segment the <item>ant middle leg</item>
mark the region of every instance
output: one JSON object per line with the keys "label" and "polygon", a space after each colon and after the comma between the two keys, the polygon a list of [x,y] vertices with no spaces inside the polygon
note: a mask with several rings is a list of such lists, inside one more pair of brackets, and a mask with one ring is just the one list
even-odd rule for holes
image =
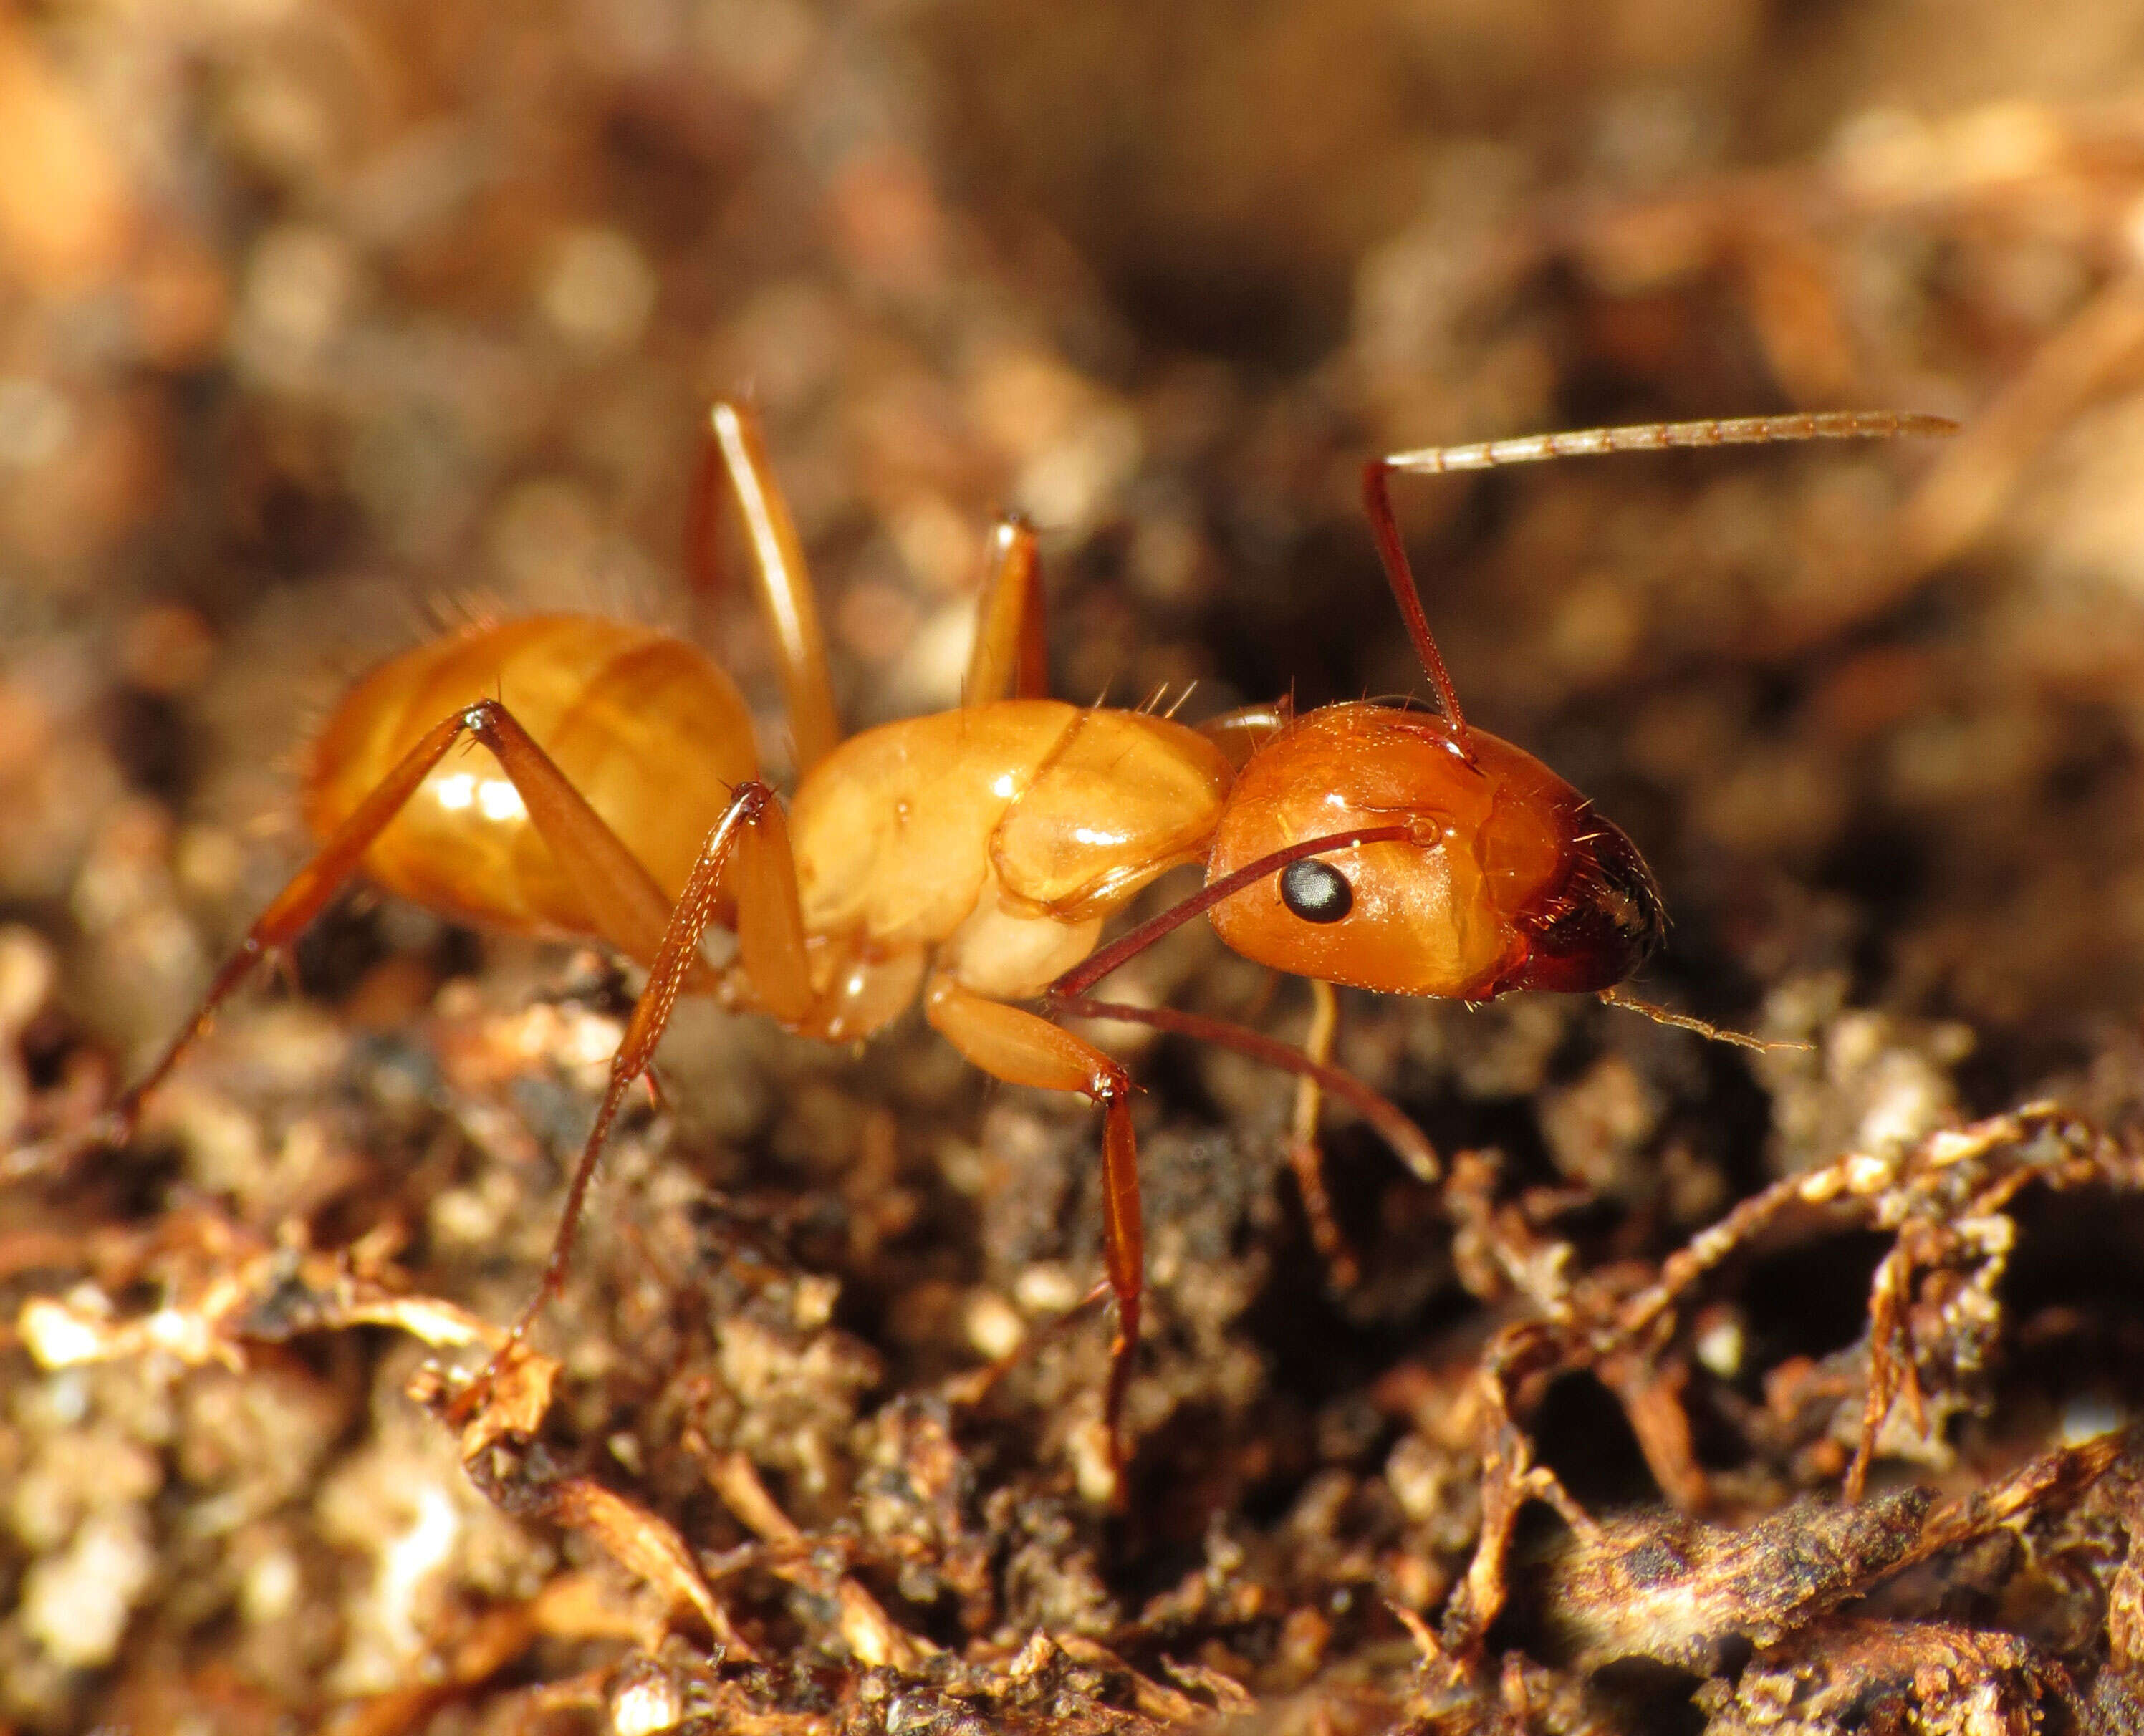
{"label": "ant middle leg", "polygon": [[1054,1014],[1141,1024],[1229,1049],[1316,1083],[1323,1092],[1347,1104],[1371,1124],[1405,1166],[1424,1183],[1436,1187],[1442,1178],[1437,1150],[1424,1133],[1396,1104],[1342,1069],[1263,1033],[1231,1022],[1169,1007],[1105,1001],[1054,986],[1045,992],[1045,1003]]}
{"label": "ant middle leg", "polygon": [[614,1054],[605,1090],[568,1185],[567,1198],[539,1286],[514,1323],[510,1339],[520,1342],[564,1282],[579,1221],[607,1136],[632,1084],[648,1069],[682,990],[706,970],[698,950],[708,927],[719,920],[733,894],[741,968],[761,1006],[779,1021],[795,1027],[807,1018],[816,1002],[806,955],[795,863],[785,815],[772,789],[753,779],[740,785],[703,843],[677,904],[669,909],[647,980]]}
{"label": "ant middle leg", "polygon": [[1338,1002],[1330,985],[1313,980],[1313,1026],[1302,1050],[1248,1027],[1180,1009],[1103,1001],[1052,986],[1045,999],[1053,1012],[1134,1023],[1231,1049],[1297,1075],[1300,1084],[1293,1113],[1289,1161],[1302,1194],[1314,1243],[1326,1259],[1337,1288],[1351,1288],[1360,1275],[1357,1263],[1331,1211],[1316,1129],[1325,1095],[1335,1096],[1363,1116],[1417,1178],[1434,1187],[1442,1178],[1437,1155],[1425,1133],[1397,1105],[1328,1060],[1338,1019]]}

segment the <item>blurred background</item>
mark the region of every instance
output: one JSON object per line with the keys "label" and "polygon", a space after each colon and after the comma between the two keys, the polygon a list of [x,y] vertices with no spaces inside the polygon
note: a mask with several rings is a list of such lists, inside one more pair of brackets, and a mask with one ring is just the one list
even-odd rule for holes
{"label": "blurred background", "polygon": [[[866,724],[952,700],[988,522],[1012,505],[1045,530],[1059,691],[1125,702],[1196,679],[1188,716],[1290,690],[1304,702],[1416,684],[1355,505],[1355,465],[1369,451],[1600,422],[1854,404],[1941,411],[1976,424],[1949,450],[1849,449],[1618,462],[1401,489],[1432,619],[1476,718],[1543,752],[1634,832],[1663,874],[1680,928],[1668,972],[1738,970],[1690,991],[1744,1011],[1787,969],[1844,970],[1851,997],[2064,1037],[2134,1008],[2144,954],[2134,670],[2140,640],[2131,392],[2143,337],[2134,9],[2092,3],[1788,7],[1729,0],[1566,4],[1008,7],[946,1],[816,9],[805,0],[519,8],[204,3],[10,7],[0,18],[0,901],[64,945],[68,1001],[128,1054],[169,1029],[214,955],[290,860],[256,838],[286,807],[290,757],[349,673],[416,636],[439,605],[591,606],[689,619],[679,578],[685,484],[711,395],[755,395],[826,593],[849,718]],[[731,598],[697,613],[760,700],[776,765],[783,743],[753,622]]]}
{"label": "blurred background", "polygon": [[[742,595],[691,596],[681,577],[687,489],[709,399],[752,394],[822,587],[846,717],[861,726],[955,702],[987,528],[1009,506],[1042,529],[1056,692],[1127,704],[1196,682],[1186,717],[1288,692],[1304,703],[1420,687],[1357,505],[1359,463],[1375,451],[1610,422],[1864,405],[1957,416],[1959,439],[1617,459],[1398,486],[1429,615],[1472,719],[1541,753],[1630,832],[1659,871],[1676,925],[1644,993],[1821,1048],[1810,1058],[1691,1058],[1620,1014],[1352,1007],[1351,1063],[1397,1089],[1442,1138],[1499,1137],[1542,1168],[1606,1185],[1688,1115],[1689,1185],[1665,1220],[1702,1223],[1753,1175],[2043,1092],[2117,1119],[2138,1096],[2144,904],[2144,10],[2118,0],[1497,0],[1035,4],[971,0],[62,0],[0,4],[0,1127],[37,1132],[83,1114],[175,1029],[218,960],[297,860],[291,767],[341,682],[455,607],[600,607],[697,630],[747,686],[777,774],[787,750],[767,647]],[[404,909],[354,905],[327,920],[300,960],[321,1020],[391,1031],[504,950]],[[22,1715],[67,1722],[87,1680],[9,1629]],[[1156,1090],[1208,1116],[1250,1091],[1225,1064]],[[707,1112],[739,1141],[770,1114],[759,1099]],[[186,1186],[218,1182],[195,1128]]]}

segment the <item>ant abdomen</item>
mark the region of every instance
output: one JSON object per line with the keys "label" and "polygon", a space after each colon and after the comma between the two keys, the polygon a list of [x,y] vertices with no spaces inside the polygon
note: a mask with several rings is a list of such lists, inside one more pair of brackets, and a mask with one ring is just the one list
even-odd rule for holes
{"label": "ant abdomen", "polygon": [[[728,803],[732,786],[757,772],[750,715],[732,681],[699,648],[650,627],[599,618],[549,614],[479,625],[414,647],[374,667],[340,702],[311,745],[305,792],[305,820],[315,837],[329,837],[434,725],[484,699],[502,700],[672,901],[682,890],[706,835]],[[383,888],[464,920],[516,932],[579,936],[607,935],[533,826],[522,795],[489,755],[454,752],[440,761],[365,853],[364,872]]]}

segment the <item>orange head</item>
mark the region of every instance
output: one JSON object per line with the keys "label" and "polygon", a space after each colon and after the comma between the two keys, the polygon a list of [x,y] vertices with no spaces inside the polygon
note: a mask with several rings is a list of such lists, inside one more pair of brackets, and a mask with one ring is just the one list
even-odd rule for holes
{"label": "orange head", "polygon": [[1254,752],[1232,788],[1208,858],[1208,884],[1298,842],[1349,831],[1404,825],[1407,840],[1358,843],[1302,859],[1213,905],[1209,917],[1226,944],[1247,956],[1289,972],[1380,991],[1482,1000],[1514,988],[1593,992],[1620,983],[1648,957],[1663,936],[1665,916],[1652,876],[1629,839],[1539,760],[1501,739],[1434,715],[1357,702],[1323,707],[1291,723]]}

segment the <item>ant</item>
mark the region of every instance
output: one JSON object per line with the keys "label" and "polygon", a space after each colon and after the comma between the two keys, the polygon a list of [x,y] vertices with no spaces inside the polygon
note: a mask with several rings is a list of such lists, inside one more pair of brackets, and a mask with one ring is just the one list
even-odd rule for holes
{"label": "ant", "polygon": [[[1400,453],[1365,464],[1362,495],[1384,572],[1437,704],[1434,712],[1348,702],[1294,715],[1288,701],[1232,712],[1195,728],[1144,712],[1081,707],[1048,698],[1035,533],[1015,516],[999,522],[961,707],[841,737],[811,584],[754,415],[719,402],[693,493],[691,562],[707,577],[723,484],[742,518],[759,600],[774,630],[799,776],[787,809],[759,776],[747,707],[731,679],[697,647],[654,629],[561,614],[474,625],[392,657],[357,682],[314,742],[303,808],[320,847],[251,929],[161,1061],[101,1118],[93,1137],[123,1142],[151,1093],[262,955],[281,954],[354,874],[454,917],[513,931],[599,940],[648,970],[571,1183],[542,1281],[511,1330],[518,1345],[563,1282],[599,1153],[629,1086],[646,1071],[681,992],[709,992],[830,1043],[868,1038],[913,1004],[969,1060],[1000,1081],[1086,1095],[1103,1111],[1104,1292],[1117,1304],[1103,1411],[1113,1471],[1121,1471],[1119,1418],[1141,1318],[1144,1231],[1129,1078],[1123,1066],[1053,1014],[1132,1021],[1232,1047],[1299,1076],[1292,1158],[1316,1238],[1342,1277],[1346,1256],[1319,1178],[1314,1129],[1323,1093],[1357,1108],[1417,1174],[1435,1180],[1436,1152],[1397,1106],[1330,1064],[1338,985],[1478,1002],[1519,989],[1595,994],[1720,1035],[1615,994],[1663,939],[1661,895],[1635,846],[1581,794],[1526,751],[1467,724],[1424,615],[1389,499],[1389,479],[1620,451],[1953,431],[1938,417],[1845,412],[1615,428]],[[1313,982],[1318,1010],[1304,1049],[1201,1014],[1096,1000],[1093,986],[1166,932],[1203,911],[1233,950]],[[1158,875],[1192,861],[1204,865],[1205,886],[1104,946],[1104,925]],[[448,762],[465,737],[488,747],[503,778]],[[735,956],[718,967],[700,949],[711,926],[735,932]]]}

